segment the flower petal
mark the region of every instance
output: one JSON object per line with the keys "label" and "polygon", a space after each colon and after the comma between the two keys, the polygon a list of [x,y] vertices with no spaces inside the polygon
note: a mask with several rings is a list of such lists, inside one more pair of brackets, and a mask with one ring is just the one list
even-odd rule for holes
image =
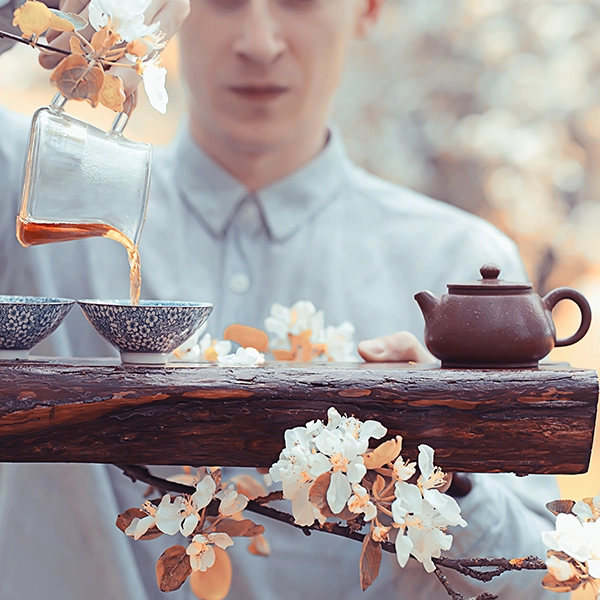
{"label": "flower petal", "polygon": [[330,508],[334,514],[340,513],[344,508],[351,494],[351,487],[347,477],[341,471],[332,473],[329,487],[327,491],[327,500]]}

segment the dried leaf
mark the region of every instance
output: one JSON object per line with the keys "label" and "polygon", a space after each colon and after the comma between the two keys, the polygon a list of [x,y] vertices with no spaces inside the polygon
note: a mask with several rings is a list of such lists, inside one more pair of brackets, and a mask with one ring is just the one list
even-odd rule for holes
{"label": "dried leaf", "polygon": [[379,498],[382,492],[385,487],[385,482],[384,478],[380,475],[377,475],[377,476],[372,488],[372,494],[375,498]]}
{"label": "dried leaf", "polygon": [[106,50],[111,48],[120,42],[120,37],[115,33],[111,30],[106,27],[101,28],[101,29],[94,33],[90,41],[91,44],[95,51]]}
{"label": "dried leaf", "polygon": [[309,493],[309,502],[318,508],[324,516],[329,517],[333,515],[327,502],[326,494],[330,484],[331,474],[329,471],[319,476],[312,484]]}
{"label": "dried leaf", "polygon": [[264,526],[255,523],[249,519],[236,520],[234,519],[224,519],[216,524],[214,531],[226,533],[231,537],[252,537],[264,533]]}
{"label": "dried leaf", "polygon": [[[216,488],[219,488],[221,484],[222,476],[222,472],[220,468],[214,468],[210,470],[210,475],[215,483]],[[204,478],[202,477],[201,476],[200,481]]]}
{"label": "dried leaf", "polygon": [[267,352],[269,343],[268,336],[265,332],[255,328],[238,324],[233,324],[226,328],[223,335],[223,339],[237,342],[241,346],[245,348],[252,347],[263,353]]}
{"label": "dried leaf", "polygon": [[178,590],[192,572],[190,559],[186,552],[186,548],[180,545],[175,545],[165,550],[158,560],[156,566],[156,575],[158,585],[161,591],[166,592]]}
{"label": "dried leaf", "polygon": [[[60,16],[56,13],[60,13],[62,12],[54,9],[50,9],[51,15],[51,19],[49,24],[49,28],[60,32],[75,31],[75,27],[74,23],[67,19]],[[68,13],[63,13],[61,14],[65,15]]]}
{"label": "dried leaf", "polygon": [[263,534],[253,537],[251,542],[248,546],[248,550],[251,554],[255,555],[264,556],[270,556],[271,551],[267,540]]}
{"label": "dried leaf", "polygon": [[50,79],[57,87],[62,94],[68,99],[88,100],[95,107],[98,103],[99,93],[102,87],[104,78],[104,73],[102,69],[99,65],[90,63],[82,56],[78,54],[72,54],[62,60],[53,73]]}
{"label": "dried leaf", "polygon": [[342,520],[350,521],[356,519],[359,515],[353,513],[346,507],[339,513],[333,513],[327,501],[327,491],[329,487],[331,477],[331,473],[327,472],[319,476],[312,484],[309,493],[309,499],[310,503],[317,507],[323,516],[327,518],[331,517]]}
{"label": "dried leaf", "polygon": [[292,345],[292,351],[300,362],[310,362],[314,355],[312,343],[310,341],[312,334],[312,330],[306,330],[296,336],[288,333],[288,336]]}
{"label": "dried leaf", "polygon": [[85,54],[85,52],[82,47],[81,42],[76,36],[71,36],[69,40],[70,49],[72,53],[83,55]]}
{"label": "dried leaf", "polygon": [[273,350],[272,353],[276,361],[291,361],[295,360],[295,356],[291,351],[285,350]]}
{"label": "dried leaf", "polygon": [[[79,31],[85,29],[89,24],[87,20],[79,15],[74,13],[61,11],[56,9],[49,9],[53,16],[51,21],[50,28],[60,31]],[[63,21],[69,24],[68,25],[62,24]]]}
{"label": "dried leaf", "polygon": [[559,581],[555,576],[548,572],[542,580],[542,586],[547,589],[557,593],[574,591],[584,583],[576,577],[572,577],[565,581]]}
{"label": "dried leaf", "polygon": [[118,515],[116,522],[116,525],[123,533],[129,526],[135,517],[140,519],[148,515],[145,512],[138,508],[131,508]]}
{"label": "dried leaf", "polygon": [[250,500],[254,500],[255,498],[265,496],[267,491],[264,485],[252,476],[245,474],[241,474],[231,478],[231,481],[235,484],[236,490],[239,494],[242,494]]}
{"label": "dried leaf", "polygon": [[122,78],[107,73],[104,77],[103,84],[99,94],[99,103],[116,112],[123,112],[123,104],[126,98]]}
{"label": "dried leaf", "polygon": [[[288,361],[311,362],[312,358],[321,354],[321,345],[315,346],[309,341],[312,335],[312,330],[306,330],[297,335],[288,334],[291,346],[291,350],[272,350],[275,360]],[[318,351],[314,349],[319,348]]]}
{"label": "dried leaf", "polygon": [[545,504],[546,508],[555,515],[562,514],[574,514],[572,510],[575,504],[575,502],[571,500],[556,500]]}
{"label": "dried leaf", "polygon": [[[135,517],[141,519],[149,515],[138,508],[131,508],[117,516],[116,526],[124,533]],[[155,526],[153,526],[137,540],[152,540],[164,534]]]}
{"label": "dried leaf", "polygon": [[223,600],[227,595],[231,586],[232,572],[232,568],[230,559],[226,551],[215,545],[215,562],[213,566],[205,571],[195,571],[191,574],[190,581],[190,585],[193,593],[199,598],[203,600]]}
{"label": "dried leaf", "polygon": [[396,438],[386,441],[370,452],[363,455],[365,466],[368,469],[374,469],[383,467],[383,466],[396,460],[400,453],[402,448],[402,436],[396,436]]}
{"label": "dried leaf", "polygon": [[373,583],[378,576],[382,558],[382,551],[381,544],[373,541],[370,530],[363,541],[360,559],[360,571],[361,587],[364,592]]}
{"label": "dried leaf", "polygon": [[35,36],[36,38],[49,28],[52,20],[53,16],[49,8],[43,3],[36,0],[27,0],[22,6],[14,11],[13,25],[17,26],[21,29],[23,37],[28,37]]}

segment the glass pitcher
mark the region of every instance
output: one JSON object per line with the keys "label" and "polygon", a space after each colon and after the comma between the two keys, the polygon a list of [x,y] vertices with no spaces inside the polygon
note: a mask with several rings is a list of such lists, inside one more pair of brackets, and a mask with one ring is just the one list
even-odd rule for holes
{"label": "glass pitcher", "polygon": [[137,249],[146,214],[149,189],[152,149],[149,144],[129,141],[121,135],[129,116],[125,112],[117,114],[111,130],[107,132],[64,113],[65,98],[58,93],[49,106],[38,109],[33,118],[28,149],[20,211],[17,220],[17,238],[22,245],[26,246],[98,236],[110,238],[120,242],[131,252]]}

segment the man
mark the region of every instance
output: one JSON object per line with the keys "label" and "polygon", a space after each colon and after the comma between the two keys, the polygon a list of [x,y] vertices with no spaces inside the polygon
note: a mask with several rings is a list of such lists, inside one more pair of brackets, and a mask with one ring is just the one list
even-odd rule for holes
{"label": "man", "polygon": [[[261,327],[273,301],[289,305],[300,299],[312,300],[333,324],[348,319],[356,326],[362,356],[368,360],[432,360],[416,339],[422,337],[423,321],[412,294],[425,288],[441,294],[447,282],[473,280],[483,262],[498,261],[507,280],[526,277],[514,245],[491,226],[474,217],[371,176],[348,161],[338,129],[328,121],[330,106],[352,38],[366,36],[377,21],[383,0],[192,0],[190,13],[180,30],[183,69],[189,91],[189,114],[174,145],[156,152],[148,217],[140,247],[144,276],[142,297],[210,301],[216,305],[208,327],[217,337],[232,321]],[[115,469],[96,465],[3,466],[0,508],[0,597],[18,600],[40,597],[65,600],[162,599],[154,579],[154,565],[165,541],[131,542],[112,525],[118,511],[141,504],[145,486],[134,486]],[[378,581],[364,594],[357,579],[360,545],[323,534],[309,538],[280,523],[266,522],[267,534],[273,553],[268,559],[248,555],[242,542],[233,546],[234,576],[230,598],[250,600],[393,598],[438,600],[447,597],[439,582],[414,561],[400,570],[393,556],[387,557]],[[6,181],[0,214],[0,293],[107,298],[128,297],[128,273],[125,252],[119,246],[100,239],[24,249],[13,238],[27,125],[4,110],[0,111],[0,181]],[[469,528],[455,533],[454,556],[515,556],[544,553],[539,531],[552,528],[552,519],[542,506],[559,495],[553,479],[474,475],[472,492],[459,500]],[[113,352],[75,312],[38,353],[97,355]],[[506,575],[486,588],[508,599],[545,598],[538,574]],[[175,31],[188,10],[186,4],[176,0],[156,0],[148,19],[158,18],[169,35]],[[449,577],[468,596],[482,590],[450,573]],[[84,3],[73,0],[62,6],[68,10],[84,10]],[[169,597],[192,598],[187,587]],[[53,57],[43,57],[44,64],[52,67]],[[128,92],[137,82],[127,80]],[[64,45],[64,35],[53,42]]]}

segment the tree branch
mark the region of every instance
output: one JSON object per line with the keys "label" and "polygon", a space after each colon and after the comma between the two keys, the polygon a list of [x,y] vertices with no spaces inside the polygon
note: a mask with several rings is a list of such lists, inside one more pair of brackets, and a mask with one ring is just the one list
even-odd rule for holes
{"label": "tree branch", "polygon": [[28,39],[11,33],[0,30],[0,38],[4,38],[13,40],[13,41],[25,44],[35,48],[41,48],[45,50],[69,56],[72,52],[62,49],[53,47],[46,44],[41,43],[37,42],[32,42],[32,38]]}

